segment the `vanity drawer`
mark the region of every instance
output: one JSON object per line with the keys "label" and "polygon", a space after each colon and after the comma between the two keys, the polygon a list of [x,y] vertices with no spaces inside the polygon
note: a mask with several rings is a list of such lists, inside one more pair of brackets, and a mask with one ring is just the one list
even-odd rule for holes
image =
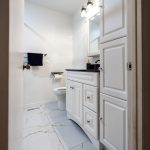
{"label": "vanity drawer", "polygon": [[98,111],[98,105],[99,107],[98,102],[98,95],[99,91],[98,93],[98,88],[93,86],[88,85],[84,85],[83,87],[84,99],[84,106],[85,106],[97,113]]}
{"label": "vanity drawer", "polygon": [[67,71],[67,79],[75,81],[82,83],[91,85],[96,86],[98,86],[99,82],[99,73],[93,72],[79,72],[71,71]]}
{"label": "vanity drawer", "polygon": [[97,114],[92,111],[89,109],[85,107],[84,108],[84,122],[83,123],[84,129],[96,139],[98,139],[98,118]]}

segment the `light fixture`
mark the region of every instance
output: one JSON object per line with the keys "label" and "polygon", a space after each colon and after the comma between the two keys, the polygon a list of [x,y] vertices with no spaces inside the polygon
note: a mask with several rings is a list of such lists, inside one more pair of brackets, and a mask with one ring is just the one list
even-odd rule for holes
{"label": "light fixture", "polygon": [[87,9],[88,11],[92,8],[93,4],[94,3],[90,0],[88,0],[87,5]]}
{"label": "light fixture", "polygon": [[87,5],[86,6],[82,6],[81,13],[81,17],[88,18],[90,18],[99,12],[100,12],[99,3],[97,3],[101,1],[99,0],[88,0]]}
{"label": "light fixture", "polygon": [[81,11],[81,17],[85,17],[86,15],[86,9],[83,5]]}

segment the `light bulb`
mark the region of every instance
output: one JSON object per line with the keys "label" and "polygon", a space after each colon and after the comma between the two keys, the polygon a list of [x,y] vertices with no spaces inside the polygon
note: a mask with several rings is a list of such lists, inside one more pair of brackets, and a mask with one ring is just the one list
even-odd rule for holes
{"label": "light bulb", "polygon": [[81,17],[85,17],[86,15],[86,8],[84,7],[82,7],[81,12]]}
{"label": "light bulb", "polygon": [[87,10],[90,11],[92,9],[93,3],[90,1],[88,1],[87,6]]}

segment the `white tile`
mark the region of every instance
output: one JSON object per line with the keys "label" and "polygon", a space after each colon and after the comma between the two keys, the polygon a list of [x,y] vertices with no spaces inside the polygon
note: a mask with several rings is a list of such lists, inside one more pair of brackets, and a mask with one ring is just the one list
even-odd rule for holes
{"label": "white tile", "polygon": [[32,135],[28,137],[24,140],[24,149],[22,150],[64,150],[62,145],[59,140],[55,132],[51,132],[53,133],[37,133]]}
{"label": "white tile", "polygon": [[72,121],[67,119],[67,116],[66,111],[61,111],[57,109],[57,104],[55,101],[44,106],[39,109],[34,110],[25,112],[24,131],[24,149],[22,150],[64,150],[64,148],[63,147],[67,148],[65,150],[96,150],[92,143],[91,143],[89,139],[80,127]]}
{"label": "white tile", "polygon": [[43,111],[39,110],[32,110],[34,111],[29,111],[25,112],[25,119],[24,128],[29,128],[36,127],[45,126],[50,124],[50,122],[47,117],[44,113]]}
{"label": "white tile", "polygon": [[49,115],[48,115],[51,122],[55,123],[59,123],[64,121],[67,120],[66,112],[64,111],[58,110],[54,110],[54,111],[49,113]]}
{"label": "white tile", "polygon": [[64,124],[60,125],[60,124],[55,127],[56,131],[57,129],[57,134],[58,132],[60,137],[63,141],[64,144],[65,142],[65,147],[67,147],[69,149],[75,146],[79,145],[84,142],[87,141],[89,141],[88,137],[86,135],[80,127],[71,121],[66,121],[66,124]]}
{"label": "white tile", "polygon": [[45,133],[50,132],[48,133],[54,132],[54,128],[51,126],[47,126],[49,127],[36,127],[32,128],[24,129],[23,136],[24,139],[31,135],[33,135],[33,134],[42,132]]}
{"label": "white tile", "polygon": [[97,150],[96,146],[95,148],[94,145],[89,141],[87,142],[85,142],[77,146],[70,149],[71,150]]}

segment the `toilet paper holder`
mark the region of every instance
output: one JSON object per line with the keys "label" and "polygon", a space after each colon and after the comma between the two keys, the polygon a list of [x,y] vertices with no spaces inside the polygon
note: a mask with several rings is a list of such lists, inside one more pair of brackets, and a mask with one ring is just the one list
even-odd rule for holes
{"label": "toilet paper holder", "polygon": [[56,75],[61,75],[65,72],[51,72],[51,74],[54,78],[55,76]]}

